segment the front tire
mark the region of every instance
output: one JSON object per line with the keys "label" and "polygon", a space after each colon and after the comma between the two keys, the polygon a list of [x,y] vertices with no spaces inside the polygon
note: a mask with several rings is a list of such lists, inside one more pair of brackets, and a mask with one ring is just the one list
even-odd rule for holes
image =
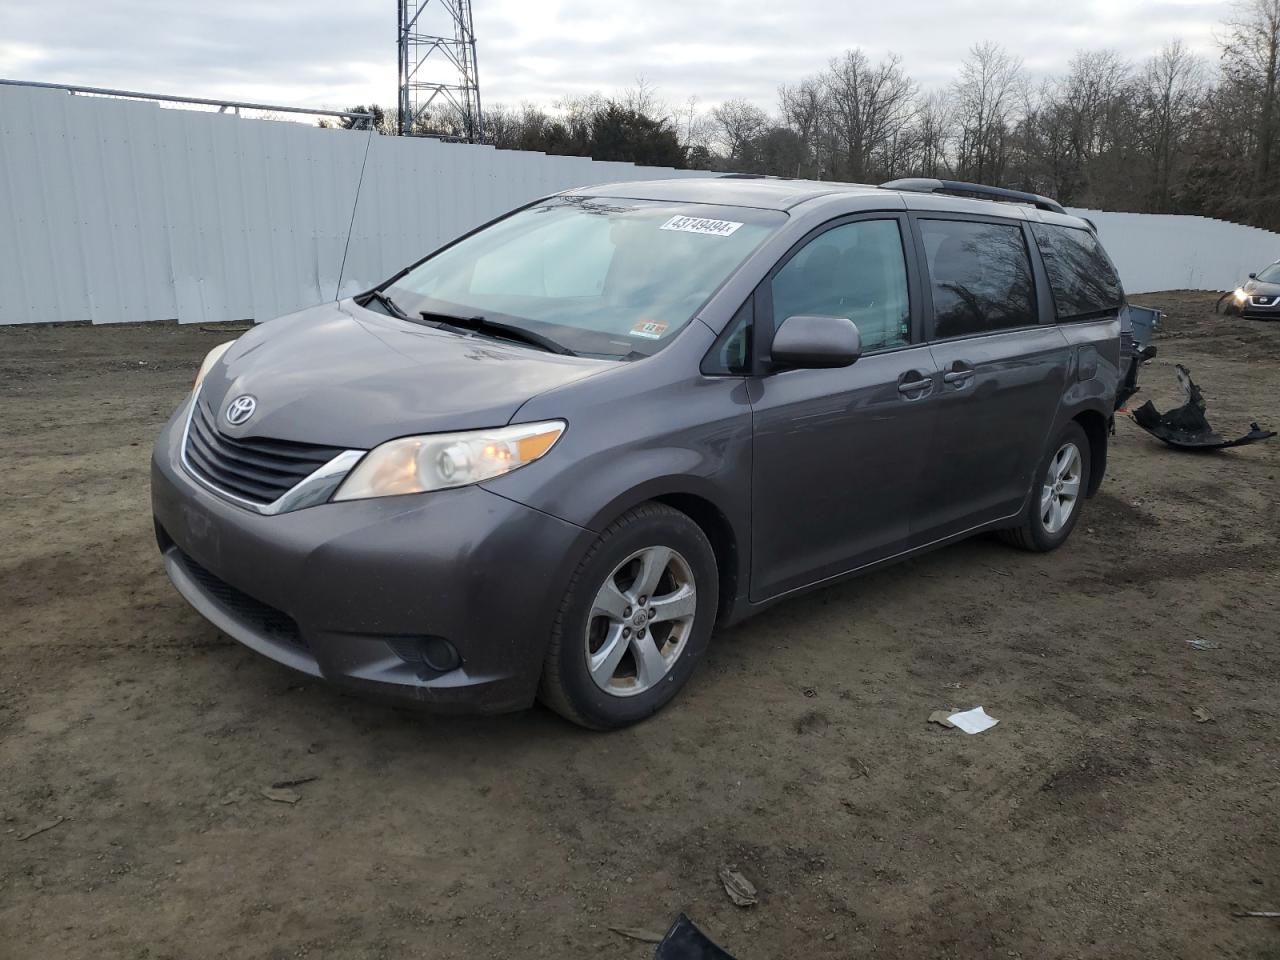
{"label": "front tire", "polygon": [[1022,549],[1035,552],[1046,552],[1056,549],[1066,541],[1078,520],[1089,481],[1091,466],[1088,437],[1080,425],[1074,420],[1066,425],[1050,448],[1050,452],[1040,466],[1030,500],[1018,526],[999,532],[1005,541]]}
{"label": "front tire", "polygon": [[554,624],[541,679],[539,700],[567,719],[591,729],[615,729],[638,722],[660,709],[684,686],[709,641],[718,607],[718,573],[714,551],[702,529],[685,514],[663,504],[647,503],[634,508],[608,526],[590,548],[573,575]]}

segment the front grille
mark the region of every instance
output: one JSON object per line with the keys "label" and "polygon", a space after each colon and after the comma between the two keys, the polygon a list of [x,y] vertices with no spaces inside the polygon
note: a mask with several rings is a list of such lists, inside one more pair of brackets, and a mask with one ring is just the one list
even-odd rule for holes
{"label": "front grille", "polygon": [[305,444],[291,441],[256,438],[233,439],[220,432],[213,416],[202,402],[197,400],[187,436],[185,453],[188,464],[202,479],[235,496],[263,506],[273,502],[319,468],[342,452],[343,448]]}
{"label": "front grille", "polygon": [[224,581],[202,567],[184,553],[174,548],[181,566],[204,591],[208,595],[257,632],[275,640],[299,646],[305,646],[296,622],[283,612],[257,600]]}
{"label": "front grille", "polygon": [[1254,305],[1264,306],[1270,305],[1272,301],[1272,297],[1268,296],[1255,296],[1251,298]]}

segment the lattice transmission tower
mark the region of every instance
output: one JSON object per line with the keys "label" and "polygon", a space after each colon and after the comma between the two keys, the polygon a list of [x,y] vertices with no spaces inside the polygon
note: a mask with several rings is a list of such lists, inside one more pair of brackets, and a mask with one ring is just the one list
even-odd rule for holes
{"label": "lattice transmission tower", "polygon": [[462,137],[471,142],[483,141],[483,128],[471,0],[398,0],[399,27],[398,36],[399,72],[399,134],[414,135],[427,112],[441,112],[454,121]]}

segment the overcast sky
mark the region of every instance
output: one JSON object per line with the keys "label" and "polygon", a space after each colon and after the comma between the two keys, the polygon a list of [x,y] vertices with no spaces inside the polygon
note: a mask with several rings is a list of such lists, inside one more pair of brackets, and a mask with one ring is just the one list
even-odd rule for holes
{"label": "overcast sky", "polygon": [[[550,104],[562,96],[623,89],[642,76],[672,105],[696,94],[704,107],[740,95],[772,110],[777,86],[813,72],[846,48],[861,47],[874,58],[891,51],[902,55],[908,73],[927,87],[948,83],[971,44],[988,39],[1000,42],[1038,75],[1062,69],[1076,49],[1110,47],[1139,60],[1176,37],[1210,58],[1216,57],[1214,35],[1230,8],[1227,0],[905,0],[872,3],[789,0],[473,0],[482,94],[486,102]],[[396,98],[396,0],[208,0],[196,3],[155,0],[0,0],[0,77],[84,84],[204,97],[337,107],[372,102],[393,106]]]}

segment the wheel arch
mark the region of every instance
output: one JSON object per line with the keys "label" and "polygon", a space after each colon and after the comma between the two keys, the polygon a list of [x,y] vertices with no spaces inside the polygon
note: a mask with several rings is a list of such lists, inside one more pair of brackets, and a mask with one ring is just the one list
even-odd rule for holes
{"label": "wheel arch", "polygon": [[702,530],[710,542],[716,558],[718,577],[718,597],[717,622],[722,623],[731,613],[736,603],[739,580],[739,565],[741,561],[738,539],[732,525],[722,511],[712,502],[699,495],[686,493],[671,493],[652,498],[657,502],[671,507],[689,516]]}
{"label": "wheel arch", "polygon": [[682,512],[698,525],[710,542],[716,559],[718,575],[718,599],[717,622],[723,623],[734,611],[739,591],[746,578],[748,535],[733,520],[714,491],[703,485],[691,485],[688,477],[652,481],[634,488],[611,502],[599,512],[589,525],[592,530],[600,530],[629,510],[646,502],[657,502]]}
{"label": "wheel arch", "polygon": [[1089,442],[1090,466],[1090,473],[1085,493],[1087,497],[1093,497],[1100,488],[1106,470],[1108,450],[1108,436],[1110,419],[1095,409],[1089,408],[1077,412],[1072,418],[1084,431]]}

